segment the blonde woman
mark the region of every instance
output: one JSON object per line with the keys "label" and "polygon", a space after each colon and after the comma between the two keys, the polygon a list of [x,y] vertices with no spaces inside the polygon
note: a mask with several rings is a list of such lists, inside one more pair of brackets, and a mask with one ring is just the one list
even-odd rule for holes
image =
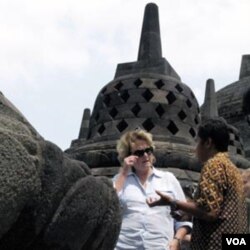
{"label": "blonde woman", "polygon": [[151,134],[141,129],[124,133],[117,144],[118,157],[122,165],[118,174],[114,177],[113,182],[121,203],[123,214],[123,219],[121,229],[116,248],[116,250],[126,250],[130,249],[137,250],[145,249],[164,250],[179,250],[181,241],[187,233],[189,233],[192,226],[190,222],[177,222],[171,215],[171,209],[168,207],[158,207],[150,208],[145,200],[153,201],[160,198],[155,192],[155,190],[160,190],[164,193],[170,195],[173,199],[184,200],[185,196],[179,183],[172,173],[160,171],[155,168],[153,164],[155,163],[154,146]]}

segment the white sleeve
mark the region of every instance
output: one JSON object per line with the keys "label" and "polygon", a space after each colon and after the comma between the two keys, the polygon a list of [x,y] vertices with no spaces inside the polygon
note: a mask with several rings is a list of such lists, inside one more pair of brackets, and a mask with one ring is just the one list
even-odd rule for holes
{"label": "white sleeve", "polygon": [[[183,201],[186,201],[185,195],[179,181],[177,179],[172,173],[170,173],[168,181],[171,182],[174,195],[175,199]],[[192,223],[188,221],[185,221],[181,222],[176,220],[174,221],[175,229],[176,230],[177,230],[181,227],[186,226],[190,228],[192,228]]]}

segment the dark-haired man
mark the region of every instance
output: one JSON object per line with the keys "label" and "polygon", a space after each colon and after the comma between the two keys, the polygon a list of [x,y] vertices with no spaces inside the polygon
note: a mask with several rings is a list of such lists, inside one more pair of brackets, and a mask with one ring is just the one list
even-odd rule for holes
{"label": "dark-haired man", "polygon": [[229,134],[226,123],[220,119],[209,119],[199,127],[198,134],[198,138],[196,150],[197,157],[203,164],[197,191],[195,195],[194,202],[188,202],[175,200],[159,192],[156,192],[161,196],[160,200],[153,202],[148,201],[149,206],[164,205],[168,205],[175,209],[180,210],[193,215],[193,228],[191,240],[191,250],[218,250],[222,249],[222,234],[228,234],[247,233],[247,216],[245,199],[241,175],[239,171],[229,158],[227,151],[229,140]]}

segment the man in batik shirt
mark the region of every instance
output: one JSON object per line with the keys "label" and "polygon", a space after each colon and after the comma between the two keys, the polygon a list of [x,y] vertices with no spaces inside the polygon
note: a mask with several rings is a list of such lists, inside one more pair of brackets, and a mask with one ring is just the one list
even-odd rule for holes
{"label": "man in batik shirt", "polygon": [[199,182],[194,202],[187,202],[175,200],[172,198],[159,192],[156,192],[161,196],[160,200],[153,202],[148,202],[149,206],[162,205],[168,205],[177,210],[181,210],[189,214],[193,215],[193,228],[191,240],[191,250],[222,250],[222,234],[234,234],[247,233],[247,216],[246,203],[243,188],[243,183],[241,175],[239,171],[229,158],[227,151],[229,140],[229,135],[226,123],[219,119],[209,119],[204,124],[199,127],[198,134],[198,140],[196,149],[197,157],[203,164]]}

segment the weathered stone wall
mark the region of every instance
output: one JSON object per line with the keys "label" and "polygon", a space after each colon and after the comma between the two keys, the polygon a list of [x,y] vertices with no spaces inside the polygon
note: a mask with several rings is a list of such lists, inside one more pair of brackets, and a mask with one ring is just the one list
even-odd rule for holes
{"label": "weathered stone wall", "polygon": [[219,115],[225,118],[227,122],[235,127],[239,130],[242,140],[245,152],[245,156],[249,161],[250,157],[250,132],[249,125],[245,116],[243,112],[243,104],[244,96],[246,92],[250,87],[250,76],[245,76],[245,77],[236,82],[233,83],[218,91],[217,94],[218,109]]}
{"label": "weathered stone wall", "polygon": [[110,250],[114,248],[119,232],[121,222],[118,198],[110,180],[105,177],[96,177],[92,176],[88,167],[82,162],[70,159],[54,144],[44,140],[22,115],[1,93],[0,95],[0,220],[0,249],[37,250],[62,250],[96,249]]}

